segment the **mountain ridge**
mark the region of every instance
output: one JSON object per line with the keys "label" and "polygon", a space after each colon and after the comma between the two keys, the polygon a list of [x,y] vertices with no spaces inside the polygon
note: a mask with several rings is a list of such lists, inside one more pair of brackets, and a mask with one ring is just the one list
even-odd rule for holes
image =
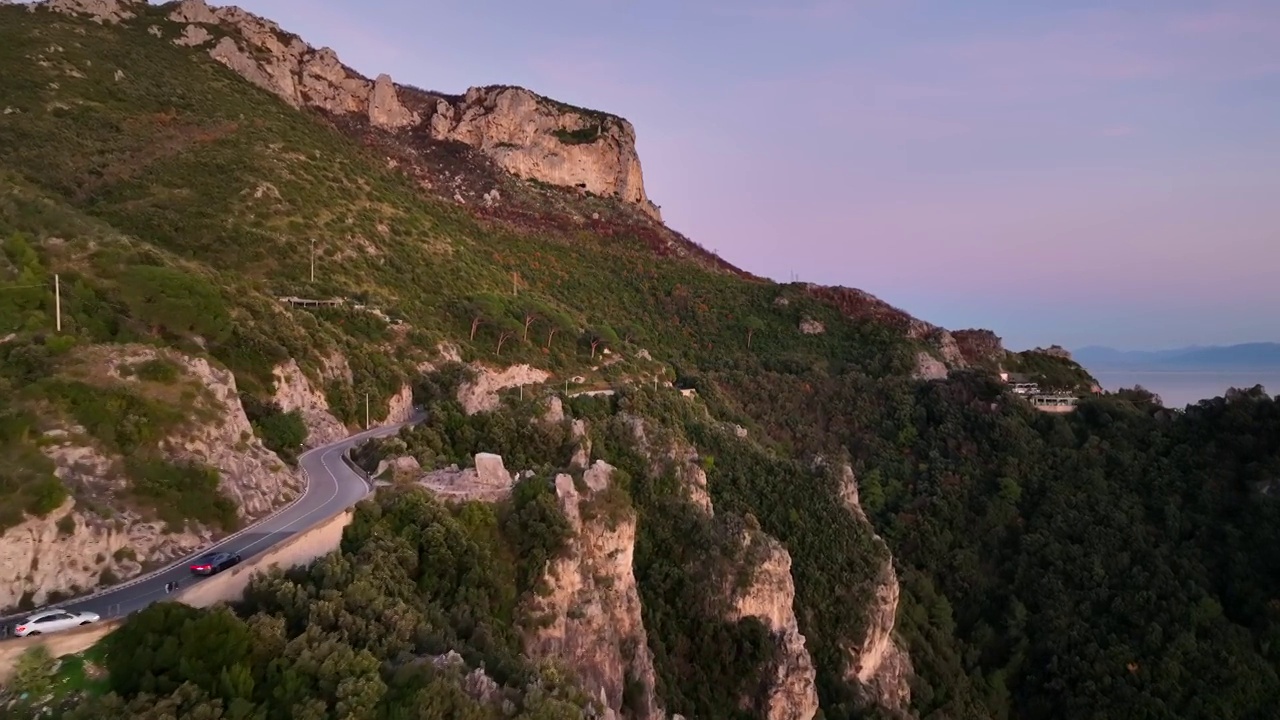
{"label": "mountain ridge", "polygon": [[[344,95],[337,55],[287,79],[352,110],[301,107],[245,76],[283,66],[260,64],[235,28],[171,20],[179,5],[125,5],[135,17],[97,23],[88,14],[0,8],[0,127],[0,461],[0,573],[22,606],[119,580],[165,554],[154,542],[130,559],[119,526],[211,536],[288,498],[244,459],[286,476],[300,448],[427,407],[427,422],[356,451],[357,460],[390,485],[358,510],[339,550],[300,571],[261,578],[239,608],[195,612],[162,602],[125,624],[108,666],[112,695],[83,699],[68,720],[170,716],[311,717],[396,717],[419,708],[471,718],[827,718],[1169,717],[1162,707],[1200,707],[1194,718],[1261,718],[1279,694],[1271,578],[1268,492],[1277,473],[1276,403],[1252,391],[1175,415],[1125,396],[1091,395],[1089,374],[1056,345],[1012,354],[993,331],[942,329],[855,288],[775,283],[731,272],[628,200],[514,175],[479,144],[435,137],[422,124],[437,102],[365,77]],[[1000,370],[1085,397],[1071,414],[1045,414],[1009,392]],[[227,37],[254,63],[237,70],[209,54]],[[469,111],[479,118],[502,90],[481,89]],[[204,672],[203,657],[226,658],[228,682]],[[182,658],[153,651],[181,635]],[[60,279],[61,329],[55,330],[54,275]],[[87,551],[99,537],[112,538],[111,553]]]}
{"label": "mountain ridge", "polygon": [[[748,280],[765,282],[665,225],[645,192],[631,122],[615,114],[571,105],[516,86],[496,84],[473,87],[458,96],[395,83],[385,73],[372,80],[343,64],[333,48],[316,48],[275,22],[232,5],[216,6],[201,0],[178,0],[153,6],[144,0],[48,0],[26,6],[83,16],[108,24],[164,17],[181,32],[171,37],[157,23],[148,24],[149,33],[203,53],[296,108],[307,108],[386,157],[389,166],[413,177],[425,191],[462,207],[477,219],[524,232],[589,233],[598,237],[633,236],[659,256],[680,258]],[[939,377],[935,361],[948,368],[997,364],[1006,352],[1001,346],[966,355],[948,330],[923,320],[867,292],[853,288],[800,283],[805,292],[859,320],[885,321],[929,349],[918,357],[917,374]],[[588,214],[576,206],[584,198],[619,199]],[[586,165],[562,171],[582,156]],[[595,127],[589,138],[578,135]]]}
{"label": "mountain ridge", "polygon": [[1153,351],[1126,351],[1103,346],[1088,346],[1073,351],[1073,356],[1078,362],[1096,369],[1204,370],[1223,369],[1236,369],[1261,370],[1280,369],[1280,343],[1268,342],[1254,342],[1220,346],[1202,346],[1196,345]]}

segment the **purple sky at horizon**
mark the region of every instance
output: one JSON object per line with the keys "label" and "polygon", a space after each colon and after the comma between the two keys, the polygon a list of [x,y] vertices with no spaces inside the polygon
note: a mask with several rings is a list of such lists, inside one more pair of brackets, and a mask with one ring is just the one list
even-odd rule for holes
{"label": "purple sky at horizon", "polygon": [[636,127],[647,189],[671,226],[746,270],[785,282],[791,278],[862,288],[928,321],[952,328],[990,327],[1013,349],[1055,343],[1070,347],[1097,344],[1133,349],[1280,340],[1280,132],[1280,2],[1270,0],[1061,0],[1049,4],[996,0],[691,0],[420,3],[398,0],[239,0],[235,4],[275,20],[316,46],[331,46],[347,64],[370,76],[386,71],[397,81],[448,92],[494,83],[521,85],[553,98],[626,116]]}

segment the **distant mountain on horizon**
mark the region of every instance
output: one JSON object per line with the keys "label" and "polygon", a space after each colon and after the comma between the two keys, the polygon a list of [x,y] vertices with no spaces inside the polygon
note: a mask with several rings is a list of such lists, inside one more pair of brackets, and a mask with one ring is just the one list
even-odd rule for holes
{"label": "distant mountain on horizon", "polygon": [[1223,346],[1189,346],[1181,348],[1154,351],[1134,350],[1128,351],[1102,346],[1089,346],[1071,351],[1074,360],[1092,370],[1123,369],[1168,370],[1280,370],[1280,343],[1266,342],[1258,342]]}

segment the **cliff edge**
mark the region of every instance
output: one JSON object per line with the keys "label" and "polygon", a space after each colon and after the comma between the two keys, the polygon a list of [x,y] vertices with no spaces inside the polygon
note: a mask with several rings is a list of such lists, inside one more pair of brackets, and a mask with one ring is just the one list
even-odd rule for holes
{"label": "cliff edge", "polygon": [[[633,125],[621,117],[565,104],[515,86],[474,87],[457,97],[394,84],[390,76],[382,73],[372,80],[342,63],[336,52],[326,46],[318,49],[273,22],[235,6],[210,6],[202,0],[182,0],[165,16],[179,27],[150,26],[151,33],[169,38],[176,44],[200,49],[247,80],[297,108],[308,108],[332,115],[359,117],[370,126],[387,132],[425,135],[433,140],[459,142],[476,149],[512,175],[624,201],[661,222],[659,209],[646,196]],[[48,0],[43,7],[66,14],[86,15],[99,22],[116,23],[142,16],[148,3],[141,0]]]}

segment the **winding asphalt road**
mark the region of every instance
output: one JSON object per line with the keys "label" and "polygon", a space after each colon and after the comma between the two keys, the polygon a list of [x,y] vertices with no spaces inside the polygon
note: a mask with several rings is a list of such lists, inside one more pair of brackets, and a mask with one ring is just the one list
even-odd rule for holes
{"label": "winding asphalt road", "polygon": [[[245,561],[361,500],[372,491],[372,487],[364,477],[352,469],[343,459],[344,453],[368,439],[395,434],[401,427],[419,422],[423,416],[415,415],[408,422],[378,427],[308,451],[299,457],[299,463],[305,473],[306,485],[303,494],[289,505],[272,515],[164,568],[87,596],[56,604],[61,609],[96,612],[104,619],[126,615],[164,598],[166,584],[176,580],[185,588],[204,580],[188,571],[188,563],[197,556],[217,550],[239,553]],[[0,619],[8,636],[15,622],[30,615],[30,612]]]}

